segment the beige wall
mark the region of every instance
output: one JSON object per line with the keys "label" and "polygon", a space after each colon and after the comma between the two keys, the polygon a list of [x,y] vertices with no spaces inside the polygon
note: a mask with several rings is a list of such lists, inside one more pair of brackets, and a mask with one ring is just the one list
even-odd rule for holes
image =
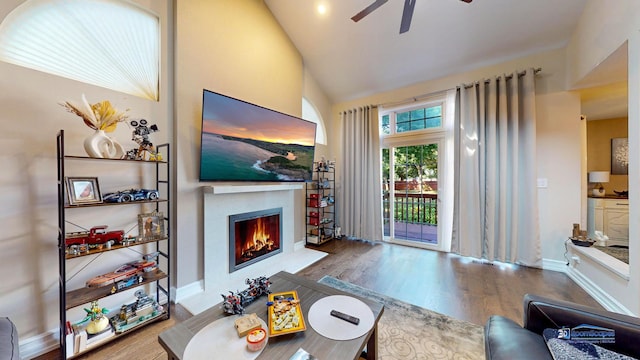
{"label": "beige wall", "polygon": [[[202,94],[204,88],[296,116],[300,116],[303,81],[303,68],[301,56],[280,27],[262,1],[210,0],[193,0],[189,1],[176,1],[175,70],[175,91],[176,115],[174,124],[177,135],[174,142],[177,152],[176,172],[177,182],[177,258],[176,267],[180,269],[177,274],[178,300],[182,294],[179,289],[201,281],[203,277],[203,197],[200,187],[213,184],[198,182]],[[303,227],[299,225],[295,239],[301,239],[304,232]],[[220,239],[221,244],[226,244],[227,239]]]}
{"label": "beige wall", "polygon": [[[171,122],[172,104],[169,91],[171,79],[168,69],[170,47],[162,45],[160,102],[151,101],[10,64],[0,61],[0,123],[2,127],[0,138],[0,200],[3,205],[0,214],[0,273],[4,274],[0,286],[0,316],[9,316],[17,323],[22,347],[32,338],[38,344],[57,344],[54,337],[58,330],[58,291],[56,135],[60,129],[65,129],[66,154],[85,155],[82,145],[83,140],[93,132],[76,116],[65,111],[58,103],[66,101],[80,102],[83,93],[91,103],[109,99],[119,110],[129,109],[130,118],[145,118],[158,126],[160,131],[151,135],[152,141],[157,144],[171,141],[173,135]],[[106,170],[107,166],[93,163],[83,163],[74,170],[77,176],[97,176],[103,193],[125,185],[132,186],[140,180],[136,170],[119,168]],[[86,218],[81,219],[80,225],[89,227],[106,223],[113,227],[120,225],[135,226],[136,214],[125,220],[118,212],[108,211],[93,213],[87,211]],[[160,15],[162,37],[167,38],[170,31],[169,0],[138,0],[139,4]],[[112,135],[128,149],[138,146],[131,140],[131,129],[121,123]],[[86,269],[90,274],[107,268],[112,272],[114,262],[104,261],[110,255],[105,255]],[[24,1],[20,0],[0,1],[0,20]],[[104,171],[121,175],[118,180]],[[72,267],[79,264],[70,261]]]}
{"label": "beige wall", "polygon": [[[587,121],[587,172],[594,171],[611,171],[611,138],[628,138],[628,119],[626,118],[608,119]],[[619,191],[628,190],[628,175],[615,175],[611,174],[609,183],[603,183],[606,193],[613,195],[615,190]]]}

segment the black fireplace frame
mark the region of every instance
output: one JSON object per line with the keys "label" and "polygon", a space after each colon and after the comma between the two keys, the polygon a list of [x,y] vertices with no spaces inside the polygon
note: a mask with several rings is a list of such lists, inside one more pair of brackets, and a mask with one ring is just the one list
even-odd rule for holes
{"label": "black fireplace frame", "polygon": [[[275,208],[229,215],[229,236],[228,240],[229,256],[229,273],[231,273],[263,260],[283,252],[283,214],[282,207],[279,208]],[[235,223],[239,221],[245,221],[273,215],[279,215],[279,234],[280,236],[278,249],[244,262],[240,264],[236,264],[235,251]]]}

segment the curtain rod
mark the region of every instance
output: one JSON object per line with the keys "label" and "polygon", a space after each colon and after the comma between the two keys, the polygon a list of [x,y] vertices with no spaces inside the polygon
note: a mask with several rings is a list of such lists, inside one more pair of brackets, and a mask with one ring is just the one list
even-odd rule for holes
{"label": "curtain rod", "polygon": [[410,102],[415,102],[422,99],[442,94],[446,92],[448,90],[440,90],[440,91],[424,94],[419,95],[401,100],[390,102],[371,105],[373,107],[387,107],[393,105],[399,105],[404,104]]}
{"label": "curtain rod", "polygon": [[[448,90],[442,90],[440,91],[423,94],[401,100],[390,102],[371,105],[373,107],[385,107],[393,105],[399,105],[411,102],[415,102],[419,100],[433,96],[439,95],[446,92]],[[518,77],[524,76],[526,74],[526,70],[517,73]],[[538,73],[543,69],[540,67],[534,69],[534,74]],[[475,85],[473,84],[464,84],[465,88],[469,88]],[[505,79],[511,79],[514,75],[508,75]],[[484,80],[484,83],[489,83],[489,80]],[[455,87],[460,89],[460,86]]]}
{"label": "curtain rod", "polygon": [[[473,87],[475,85],[480,83],[480,81],[479,81],[469,84],[465,84],[463,85],[465,89]],[[518,77],[522,77],[526,74],[526,70],[519,72],[516,73]],[[537,67],[539,68],[534,68],[534,75],[539,73],[542,69],[541,67]],[[513,74],[509,75],[505,75],[505,79],[509,80],[509,79],[513,78]],[[490,79],[487,79],[482,82],[486,84],[490,83]],[[456,89],[459,89],[462,85],[461,86],[457,86]]]}

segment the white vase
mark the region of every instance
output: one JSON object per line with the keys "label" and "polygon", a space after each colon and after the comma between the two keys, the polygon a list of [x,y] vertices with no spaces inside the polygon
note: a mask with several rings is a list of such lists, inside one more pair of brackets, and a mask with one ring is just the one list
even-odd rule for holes
{"label": "white vase", "polygon": [[102,130],[96,130],[92,135],[85,139],[84,144],[85,150],[90,157],[97,158],[103,158],[120,159],[124,157],[125,153],[124,148],[115,140],[106,135],[106,133]]}

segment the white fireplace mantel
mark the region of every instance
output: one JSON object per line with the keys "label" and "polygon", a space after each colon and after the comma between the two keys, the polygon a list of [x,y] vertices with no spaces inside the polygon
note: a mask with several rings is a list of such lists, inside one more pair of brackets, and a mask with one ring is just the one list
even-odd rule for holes
{"label": "white fireplace mantel", "polygon": [[[227,184],[218,184],[202,187],[203,205],[203,243],[204,271],[201,291],[179,302],[194,315],[216,304],[223,294],[243,288],[246,279],[261,276],[270,276],[280,271],[296,272],[326,256],[325,252],[306,248],[304,240],[296,242],[294,232],[297,207],[296,201],[303,201],[296,192],[304,188],[304,183],[278,183],[248,184],[237,185]],[[232,272],[229,271],[229,215],[237,214],[273,208],[282,208],[282,223],[281,241],[282,252],[260,261]]]}
{"label": "white fireplace mantel", "polygon": [[280,191],[296,190],[303,189],[303,184],[290,184],[286,183],[284,184],[269,184],[247,185],[224,185],[202,186],[203,193],[208,194],[223,194],[244,193],[257,192]]}

